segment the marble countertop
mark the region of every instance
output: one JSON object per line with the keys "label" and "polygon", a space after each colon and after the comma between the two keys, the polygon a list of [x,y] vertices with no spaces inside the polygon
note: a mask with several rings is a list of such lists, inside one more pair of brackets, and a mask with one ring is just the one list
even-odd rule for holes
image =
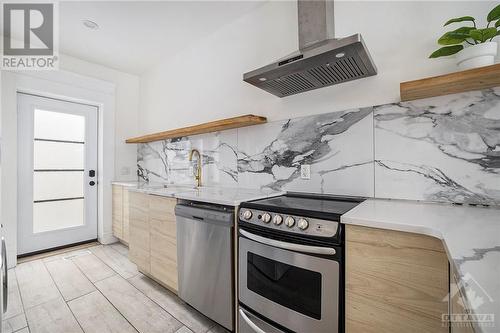
{"label": "marble countertop", "polygon": [[213,203],[222,205],[237,206],[242,202],[266,198],[285,194],[285,192],[268,190],[236,188],[222,187],[202,187],[194,190],[176,193],[174,197],[181,199]]}
{"label": "marble countertop", "polygon": [[139,184],[144,184],[144,182],[134,181],[112,181],[111,184],[116,185],[118,185],[128,187],[135,187],[141,185]]}
{"label": "marble countertop", "polygon": [[127,186],[129,191],[138,192],[167,197],[211,203],[230,206],[236,206],[245,201],[255,200],[285,194],[285,192],[269,190],[251,189],[229,187],[209,186],[204,186],[197,188],[192,185],[172,185],[157,183],[133,182],[127,182],[115,181],[111,183],[117,185]]}
{"label": "marble countertop", "polygon": [[370,227],[423,234],[441,239],[461,285],[461,289],[465,291],[467,306],[475,314],[494,314],[495,320],[494,327],[481,326],[475,328],[476,333],[488,333],[499,332],[500,328],[500,209],[496,208],[465,206],[393,200],[368,199],[341,217],[342,223]]}

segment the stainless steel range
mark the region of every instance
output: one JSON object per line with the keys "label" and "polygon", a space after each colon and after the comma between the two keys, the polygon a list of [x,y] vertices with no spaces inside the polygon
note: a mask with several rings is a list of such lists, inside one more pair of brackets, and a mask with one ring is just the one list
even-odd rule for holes
{"label": "stainless steel range", "polygon": [[242,203],[239,212],[239,315],[239,333],[305,332],[324,333],[344,332],[344,236],[340,216],[359,204],[364,199],[356,198],[289,193],[282,196]]}

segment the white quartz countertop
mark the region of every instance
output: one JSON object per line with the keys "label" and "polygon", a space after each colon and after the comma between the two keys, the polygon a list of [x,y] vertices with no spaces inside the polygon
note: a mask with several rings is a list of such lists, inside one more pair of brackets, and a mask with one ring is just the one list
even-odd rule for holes
{"label": "white quartz countertop", "polygon": [[115,181],[111,183],[117,185],[127,186],[129,191],[145,193],[155,195],[210,203],[231,206],[237,206],[242,202],[266,198],[285,194],[285,192],[269,190],[251,189],[229,187],[209,186],[204,186],[197,188],[192,185],[172,185],[157,183],[133,182],[127,182]]}
{"label": "white quartz countertop", "polygon": [[237,206],[242,202],[266,198],[286,194],[284,192],[268,190],[250,189],[237,188],[219,187],[203,187],[190,191],[184,191],[175,194],[175,197],[181,199],[205,202],[231,206]]}
{"label": "white quartz countertop", "polygon": [[144,182],[134,181],[112,181],[111,183],[114,185],[118,185],[128,187],[135,187]]}
{"label": "white quartz countertop", "polygon": [[407,201],[372,199],[368,199],[342,216],[341,223],[384,229],[416,233],[436,237],[442,240],[450,261],[459,279],[459,283],[467,298],[468,308],[476,314],[494,314],[495,322],[493,327],[482,325],[475,328],[477,333],[487,333],[500,332],[500,209],[496,208],[464,206]]}

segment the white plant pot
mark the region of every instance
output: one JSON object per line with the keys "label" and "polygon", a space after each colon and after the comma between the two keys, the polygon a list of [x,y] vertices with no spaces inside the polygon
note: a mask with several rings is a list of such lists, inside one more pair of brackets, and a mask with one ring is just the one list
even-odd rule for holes
{"label": "white plant pot", "polygon": [[498,49],[497,42],[487,42],[485,43],[479,44],[467,47],[463,49],[463,50],[456,54],[456,59],[457,65],[461,70],[465,70],[480,67],[491,65],[495,64],[495,57],[497,54]]}

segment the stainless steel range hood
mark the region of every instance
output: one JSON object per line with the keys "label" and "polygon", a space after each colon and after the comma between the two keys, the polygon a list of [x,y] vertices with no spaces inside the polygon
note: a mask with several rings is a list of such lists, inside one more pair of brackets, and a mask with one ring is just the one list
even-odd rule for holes
{"label": "stainless steel range hood", "polygon": [[338,39],[334,39],[334,24],[333,1],[329,0],[298,0],[299,50],[288,56],[268,65],[244,74],[243,80],[253,85],[279,97],[283,97],[336,84],[375,75],[377,71],[373,62],[360,34]]}

